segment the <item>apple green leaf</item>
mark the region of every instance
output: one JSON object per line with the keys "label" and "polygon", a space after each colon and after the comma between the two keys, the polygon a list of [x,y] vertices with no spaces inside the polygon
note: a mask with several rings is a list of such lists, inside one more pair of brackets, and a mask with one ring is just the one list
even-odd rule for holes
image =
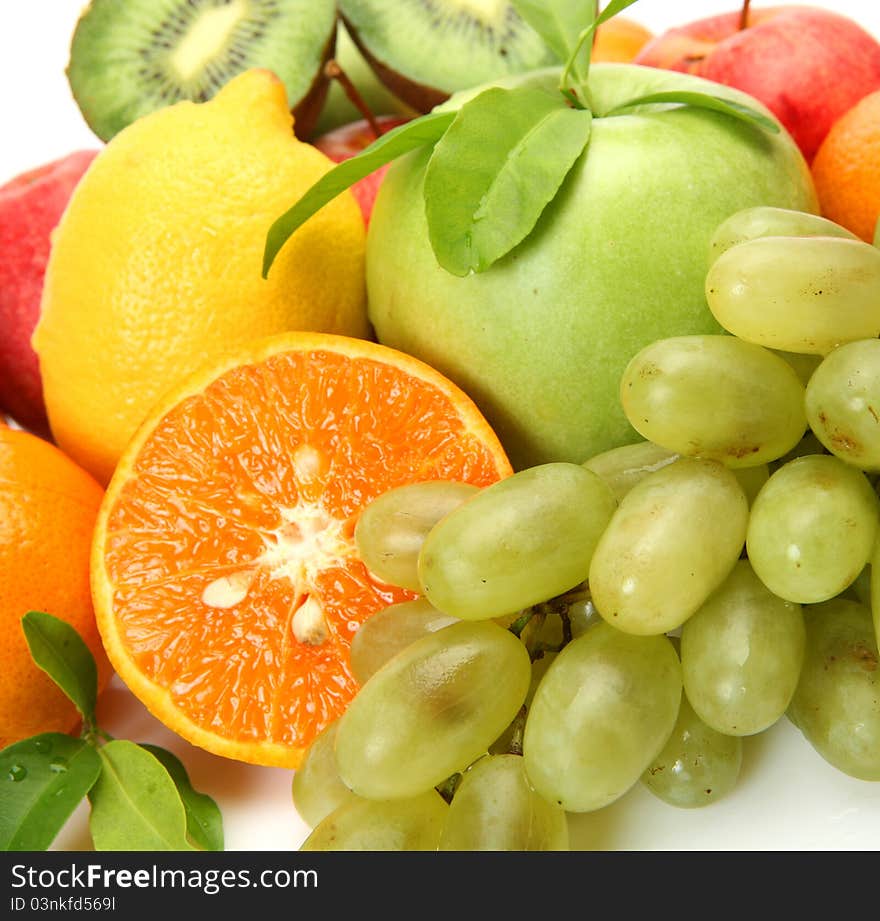
{"label": "apple green leaf", "polygon": [[[600,14],[596,15],[597,3],[591,3],[592,9],[590,19],[578,34],[572,44],[568,55],[564,60],[565,64],[560,83],[560,90],[567,95],[571,92],[568,88],[573,76],[576,86],[575,95],[579,98],[589,101],[588,82],[593,40],[597,28],[627,7],[633,4],[637,0],[611,0]],[[555,4],[561,0],[550,0]]]}
{"label": "apple green leaf", "polygon": [[131,741],[115,739],[98,749],[103,766],[100,776],[88,794],[91,804],[90,829],[96,850],[117,851],[184,851],[195,850],[186,838],[186,817],[183,803],[175,785],[168,772],[152,754]]}
{"label": "apple green leaf", "polygon": [[595,31],[596,28],[609,20],[621,12],[628,7],[634,4],[638,0],[610,0],[596,19],[589,31]]}
{"label": "apple green leaf", "polygon": [[[575,52],[583,32],[597,16],[598,4],[597,0],[511,0],[517,12],[543,39],[562,64],[566,63]],[[591,7],[589,14],[584,11]],[[576,75],[581,76],[575,68]]]}
{"label": "apple green leaf", "polygon": [[706,93],[689,91],[670,91],[649,94],[631,100],[605,113],[606,117],[618,115],[636,107],[655,104],[678,104],[717,111],[728,115],[772,133],[779,133],[780,127],[776,121],[750,106],[719,96]]}
{"label": "apple green leaf", "polygon": [[57,733],[44,733],[13,744],[0,751],[0,851],[38,851],[47,850],[76,807],[90,791],[101,773],[101,760],[96,750],[84,740]]}
{"label": "apple green leaf", "polygon": [[224,850],[224,838],[221,812],[215,801],[209,796],[194,790],[184,765],[173,753],[159,746],[148,744],[141,744],[141,748],[153,755],[167,770],[178,791],[185,810],[187,835],[203,850],[220,851]]}
{"label": "apple green leaf", "polygon": [[75,629],[64,621],[47,613],[32,610],[22,617],[22,628],[34,662],[45,672],[76,706],[86,723],[90,726],[94,724],[94,712],[97,694],[97,668],[92,654]]}
{"label": "apple green leaf", "polygon": [[589,141],[593,115],[587,110],[570,108],[558,94],[537,88],[503,89],[494,86],[466,103],[434,150],[427,167],[424,186],[425,204],[431,244],[440,265],[454,275],[463,276],[472,271],[482,272],[523,240],[530,232]]}
{"label": "apple green leaf", "polygon": [[450,112],[437,112],[420,117],[388,131],[357,155],[341,162],[322,177],[287,211],[274,221],[268,232],[264,250],[262,276],[266,278],[276,256],[286,241],[306,220],[346,189],[384,165],[410,151],[435,142],[441,137],[453,121],[455,114]]}

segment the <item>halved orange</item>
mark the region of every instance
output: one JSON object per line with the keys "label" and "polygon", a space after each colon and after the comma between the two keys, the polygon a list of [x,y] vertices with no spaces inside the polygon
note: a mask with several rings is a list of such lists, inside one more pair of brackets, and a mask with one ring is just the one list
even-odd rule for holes
{"label": "halved orange", "polygon": [[512,472],[500,442],[468,396],[439,373],[416,359],[369,341],[333,335],[288,333],[251,345],[187,379],[150,416],[127,447],[110,482],[94,534],[91,577],[97,621],[109,657],[123,681],[160,721],[189,741],[214,753],[252,763],[296,768],[313,737],[342,712],[358,688],[350,669],[349,642],[362,621],[383,607],[414,596],[377,580],[358,558],[352,532],[364,504],[394,486],[425,480],[450,478],[485,486]]}

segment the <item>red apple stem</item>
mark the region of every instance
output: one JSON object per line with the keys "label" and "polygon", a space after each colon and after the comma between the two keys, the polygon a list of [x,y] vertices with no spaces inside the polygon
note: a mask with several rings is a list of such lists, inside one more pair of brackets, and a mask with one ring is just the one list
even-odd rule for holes
{"label": "red apple stem", "polygon": [[348,98],[363,116],[369,125],[376,139],[378,139],[382,133],[375,116],[355,86],[345,72],[339,65],[335,59],[329,59],[325,65],[324,72],[326,76],[339,82]]}
{"label": "red apple stem", "polygon": [[742,31],[748,28],[750,7],[750,0],[744,0],[740,15],[739,24],[739,31]]}

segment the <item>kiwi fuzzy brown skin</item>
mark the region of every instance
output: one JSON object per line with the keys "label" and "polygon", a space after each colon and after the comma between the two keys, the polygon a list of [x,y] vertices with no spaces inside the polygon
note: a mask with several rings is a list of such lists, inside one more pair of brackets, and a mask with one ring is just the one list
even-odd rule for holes
{"label": "kiwi fuzzy brown skin", "polygon": [[436,106],[448,100],[451,95],[435,88],[404,77],[384,64],[370,52],[359,37],[353,25],[340,13],[340,18],[358,49],[379,79],[393,95],[400,99],[419,113],[426,114]]}

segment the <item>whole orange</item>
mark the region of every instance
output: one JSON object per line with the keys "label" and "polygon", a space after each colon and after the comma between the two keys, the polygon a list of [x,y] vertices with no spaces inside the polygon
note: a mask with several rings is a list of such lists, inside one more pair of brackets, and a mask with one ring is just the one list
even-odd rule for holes
{"label": "whole orange", "polygon": [[880,213],[880,89],[864,98],[833,124],[817,153],[812,165],[812,171],[823,215],[845,227],[868,242],[872,242]]}
{"label": "whole orange", "polygon": [[598,62],[617,62],[630,63],[653,36],[651,31],[636,21],[618,16],[600,25],[596,31],[591,60]]}
{"label": "whole orange", "polygon": [[34,435],[0,424],[0,748],[40,732],[73,730],[79,719],[74,705],[32,661],[20,621],[29,610],[45,611],[71,624],[87,643],[97,663],[100,689],[112,673],[96,627],[90,595],[89,562],[91,538],[103,493],[98,483],[54,446]]}

